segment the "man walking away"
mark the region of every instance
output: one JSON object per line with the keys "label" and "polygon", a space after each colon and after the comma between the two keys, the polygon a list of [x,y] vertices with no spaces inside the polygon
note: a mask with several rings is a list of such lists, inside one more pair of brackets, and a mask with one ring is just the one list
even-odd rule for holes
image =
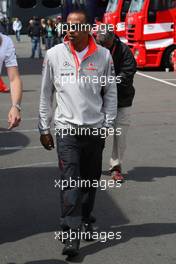
{"label": "man walking away", "polygon": [[41,47],[40,38],[42,30],[39,19],[38,17],[34,17],[33,19],[33,23],[30,24],[28,28],[28,36],[31,37],[32,43],[32,51],[31,58],[34,58],[35,56],[36,50],[38,50],[38,58],[42,58]]}
{"label": "man walking away", "polygon": [[22,24],[18,17],[14,20],[13,25],[13,31],[15,32],[16,38],[17,41],[20,42],[20,32],[22,28]]}
{"label": "man walking away", "polygon": [[127,45],[120,41],[119,37],[115,36],[110,25],[106,24],[105,23],[104,28],[102,24],[97,33],[97,42],[103,46],[109,49],[113,58],[116,76],[118,76],[120,82],[117,86],[118,92],[118,115],[115,121],[115,129],[121,128],[121,136],[114,134],[113,138],[113,142],[112,153],[110,161],[110,170],[112,174],[112,179],[120,181],[118,182],[123,182],[124,178],[121,173],[122,173],[122,166],[123,158],[126,147],[126,140],[127,132],[130,124],[131,114],[131,108],[135,92],[133,85],[133,81],[134,75],[136,71],[136,62],[132,53],[130,49]]}

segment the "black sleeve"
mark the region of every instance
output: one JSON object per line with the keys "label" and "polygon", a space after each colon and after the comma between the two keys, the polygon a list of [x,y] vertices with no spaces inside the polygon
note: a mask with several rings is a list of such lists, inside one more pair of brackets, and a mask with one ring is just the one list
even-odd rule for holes
{"label": "black sleeve", "polygon": [[56,29],[56,27],[53,27],[52,32],[53,36],[56,37],[57,36],[56,32],[57,34]]}
{"label": "black sleeve", "polygon": [[45,32],[46,34],[45,30],[46,32],[45,27],[44,29],[41,25],[40,27],[40,36],[43,36],[41,37],[45,36]]}
{"label": "black sleeve", "polygon": [[30,25],[29,25],[27,29],[27,33],[30,38],[32,35],[32,29]]}
{"label": "black sleeve", "polygon": [[134,75],[136,71],[136,62],[134,57],[129,47],[125,44],[121,42],[120,43],[118,47],[117,45],[116,54],[116,73],[119,77],[118,78],[121,82],[117,84],[118,90],[118,106],[121,107],[127,107],[132,105],[133,99],[135,94],[135,90],[133,85],[133,81]]}
{"label": "black sleeve", "polygon": [[120,76],[121,74],[122,78],[133,79],[134,75],[136,72],[136,61],[130,49],[126,44],[122,43],[121,44],[121,50],[120,67]]}

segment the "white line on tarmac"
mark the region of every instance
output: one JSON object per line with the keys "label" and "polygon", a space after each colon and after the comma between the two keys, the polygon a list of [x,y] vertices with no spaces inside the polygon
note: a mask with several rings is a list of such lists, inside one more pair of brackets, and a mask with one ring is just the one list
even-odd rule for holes
{"label": "white line on tarmac", "polygon": [[22,168],[39,166],[44,165],[56,165],[57,166],[58,165],[57,162],[42,162],[38,163],[34,163],[22,165],[11,166],[10,168],[10,166],[2,168],[0,168],[0,170],[6,170],[11,169]]}
{"label": "white line on tarmac", "polygon": [[40,146],[33,146],[29,147],[21,146],[16,146],[12,147],[0,147],[0,151],[9,151],[13,150],[11,151],[16,150],[20,150],[25,149],[25,150],[40,149],[44,147]]}
{"label": "white line on tarmac", "polygon": [[176,84],[163,80],[155,77],[153,77],[149,75],[144,74],[140,72],[137,72],[137,76],[138,75],[154,80],[162,83],[168,84],[168,85],[176,87]]}
{"label": "white line on tarmac", "polygon": [[170,81],[176,81],[176,79],[163,79],[161,80]]}

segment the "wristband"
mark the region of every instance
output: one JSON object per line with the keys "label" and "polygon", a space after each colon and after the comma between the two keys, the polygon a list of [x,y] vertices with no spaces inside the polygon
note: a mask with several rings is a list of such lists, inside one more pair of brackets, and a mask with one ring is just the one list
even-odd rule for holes
{"label": "wristband", "polygon": [[16,107],[20,112],[21,110],[21,106],[19,104],[16,104],[12,105],[12,107]]}

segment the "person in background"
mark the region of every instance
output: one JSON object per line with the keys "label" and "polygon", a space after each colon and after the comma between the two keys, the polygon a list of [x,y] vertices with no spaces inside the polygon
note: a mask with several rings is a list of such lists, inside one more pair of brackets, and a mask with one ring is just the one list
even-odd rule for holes
{"label": "person in background", "polygon": [[47,50],[53,47],[54,46],[54,42],[55,34],[56,34],[52,19],[48,19],[46,24],[45,31],[45,38],[46,50]]}
{"label": "person in background", "polygon": [[22,94],[22,83],[18,70],[16,56],[15,52],[15,48],[11,38],[1,33],[0,34],[0,75],[1,73],[3,63],[5,63],[10,84],[11,102],[11,106],[8,115],[8,119],[9,127],[7,128],[11,129],[19,125],[19,124],[21,120],[21,112],[20,114],[21,109],[20,104],[21,104]]}
{"label": "person in background", "polygon": [[39,19],[38,17],[34,17],[33,20],[33,22],[29,25],[28,30],[28,36],[31,37],[32,43],[32,53],[30,58],[34,58],[35,56],[36,51],[38,50],[38,58],[40,59],[44,58],[42,57],[41,46],[40,39],[42,32],[42,30]]}
{"label": "person in background", "polygon": [[61,16],[57,16],[56,21],[55,28],[56,34],[56,38],[55,36],[56,40],[56,44],[59,44],[63,42],[63,38],[62,25],[62,17]]}
{"label": "person in background", "polygon": [[[3,93],[8,93],[10,91],[8,87],[4,82],[1,76],[0,79],[0,92]],[[5,34],[6,32],[5,28],[4,19],[1,19],[0,22],[0,33]],[[1,41],[2,43],[2,40]]]}
{"label": "person in background", "polygon": [[6,26],[4,22],[4,19],[1,19],[0,22],[0,31],[2,34],[6,34]]}
{"label": "person in background", "polygon": [[6,34],[9,35],[10,34],[11,26],[11,21],[10,17],[6,17],[8,18],[5,18],[5,20],[6,24],[5,22]]}
{"label": "person in background", "polygon": [[[3,93],[8,93],[10,91],[8,87],[4,82],[1,76],[0,79],[0,92]],[[5,28],[4,19],[0,20],[0,32],[1,34],[5,34],[6,32]],[[1,41],[2,43],[2,40]]]}
{"label": "person in background", "polygon": [[20,42],[20,33],[22,28],[22,24],[18,17],[14,20],[12,27],[13,27],[13,31],[15,32],[16,38],[17,41]]}
{"label": "person in background", "polygon": [[46,49],[45,37],[46,23],[45,17],[44,19],[43,17],[40,21],[41,25],[41,34],[42,44]]}
{"label": "person in background", "polygon": [[[33,36],[29,35],[30,28],[33,26],[34,20],[35,19],[31,18],[28,23],[27,31],[28,33],[28,35],[31,39],[31,43],[32,41],[32,37]],[[31,35],[31,32],[30,33]]]}
{"label": "person in background", "polygon": [[0,78],[0,92],[2,93],[6,93],[10,92],[10,90],[6,84],[4,82],[1,76]]}
{"label": "person in background", "polygon": [[127,45],[120,41],[119,37],[115,35],[108,24],[104,24],[98,30],[96,39],[98,43],[110,50],[114,62],[115,72],[116,76],[119,78],[120,82],[117,86],[118,92],[118,113],[117,117],[115,121],[115,131],[117,128],[121,128],[121,136],[114,134],[113,138],[113,142],[112,153],[110,161],[110,170],[112,174],[112,178],[120,182],[124,182],[124,178],[122,175],[122,166],[123,158],[126,147],[126,141],[127,133],[130,123],[131,117],[130,112],[131,114],[131,108],[133,101],[135,93],[135,88],[134,90],[133,83],[134,75],[136,71],[136,62],[132,53],[130,49]]}

